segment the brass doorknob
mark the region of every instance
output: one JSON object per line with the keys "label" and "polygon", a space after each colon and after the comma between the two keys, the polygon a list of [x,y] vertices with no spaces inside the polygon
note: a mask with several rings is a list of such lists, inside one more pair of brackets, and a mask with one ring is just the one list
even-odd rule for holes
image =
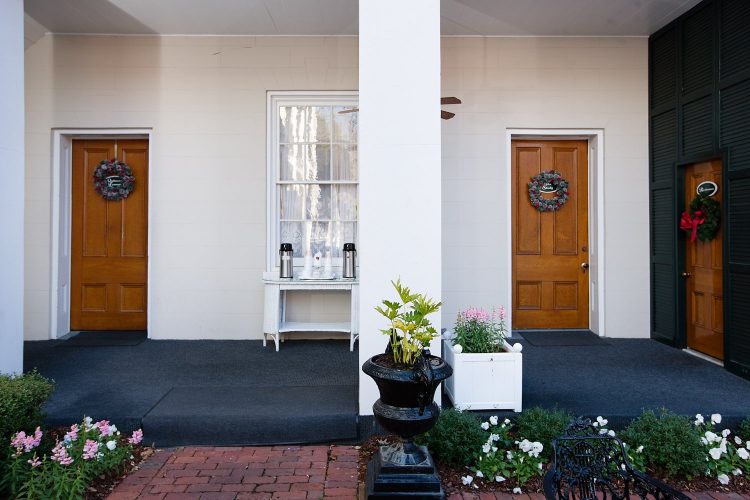
{"label": "brass doorknob", "polygon": [[582,262],[580,266],[581,268],[584,272],[589,268],[589,264],[586,262]]}
{"label": "brass doorknob", "polygon": [[693,275],[689,272],[682,272],[682,277],[686,277],[685,278],[692,276]]}

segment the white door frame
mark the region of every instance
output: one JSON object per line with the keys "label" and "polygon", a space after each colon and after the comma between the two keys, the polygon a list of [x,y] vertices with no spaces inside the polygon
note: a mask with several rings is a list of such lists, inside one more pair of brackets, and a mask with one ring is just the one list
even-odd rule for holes
{"label": "white door frame", "polygon": [[[529,129],[515,128],[506,130],[506,196],[507,201],[506,220],[507,240],[509,244],[507,263],[507,285],[508,295],[512,304],[513,296],[512,203],[512,140],[519,139],[556,140],[588,140],[588,185],[589,266],[589,329],[601,337],[606,337],[605,320],[604,229],[605,225],[604,198],[604,129]],[[509,325],[512,325],[512,306],[508,312]]]}
{"label": "white door frame", "polygon": [[149,128],[57,128],[52,130],[51,220],[50,303],[49,339],[58,339],[70,332],[70,274],[71,266],[72,154],[72,140],[77,139],[123,139],[146,138],[149,143],[148,195],[147,272],[147,332],[150,337],[152,268],[150,261],[152,238],[152,172],[153,130]]}

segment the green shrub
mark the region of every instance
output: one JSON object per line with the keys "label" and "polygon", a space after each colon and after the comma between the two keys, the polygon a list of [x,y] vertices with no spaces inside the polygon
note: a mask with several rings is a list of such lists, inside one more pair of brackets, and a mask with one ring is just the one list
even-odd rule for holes
{"label": "green shrub", "polygon": [[22,430],[29,432],[42,425],[44,417],[41,406],[51,394],[54,386],[52,381],[42,376],[36,370],[19,376],[0,375],[0,441],[7,443],[12,434]]}
{"label": "green shrub", "polygon": [[572,415],[567,411],[560,409],[547,409],[539,407],[535,407],[524,411],[514,420],[517,427],[517,433],[520,438],[524,438],[530,441],[537,441],[542,443],[544,447],[542,454],[543,457],[547,458],[551,457],[552,449],[551,443],[554,438],[562,434],[572,419]]}
{"label": "green shrub", "polygon": [[706,467],[704,450],[700,440],[701,436],[700,430],[687,417],[676,415],[663,408],[658,414],[650,410],[646,411],[636,419],[622,432],[620,437],[633,448],[643,446],[642,454],[646,465],[667,476],[683,475],[689,478],[705,472]]}
{"label": "green shrub", "polygon": [[746,440],[750,440],[750,417],[747,417],[741,424],[738,430],[738,433],[740,437]]}
{"label": "green shrub", "polygon": [[427,433],[418,437],[417,442],[426,445],[432,454],[443,463],[459,466],[468,466],[481,449],[486,440],[485,432],[481,429],[479,420],[474,416],[468,413],[463,413],[454,409],[449,409],[442,412],[434,428]]}

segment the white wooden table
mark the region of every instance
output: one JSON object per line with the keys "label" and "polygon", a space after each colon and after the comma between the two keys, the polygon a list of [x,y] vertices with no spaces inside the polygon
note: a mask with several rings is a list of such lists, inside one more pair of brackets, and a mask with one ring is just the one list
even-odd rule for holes
{"label": "white wooden table", "polygon": [[[263,330],[264,336],[263,345],[266,346],[269,337],[274,341],[276,352],[285,334],[293,332],[341,332],[350,334],[350,351],[353,351],[354,344],[359,336],[359,282],[355,279],[315,280],[279,279],[275,273],[264,273],[264,313]],[[286,291],[306,291],[319,292],[340,291],[350,291],[350,322],[332,323],[310,322],[286,322]]]}

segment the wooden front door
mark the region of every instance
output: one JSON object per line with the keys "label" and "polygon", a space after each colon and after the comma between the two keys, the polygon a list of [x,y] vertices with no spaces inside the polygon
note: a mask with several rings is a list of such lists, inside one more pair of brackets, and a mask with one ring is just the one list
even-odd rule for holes
{"label": "wooden front door", "polygon": [[[77,140],[73,142],[72,181],[71,306],[71,330],[146,330],[147,291],[148,149],[147,139],[132,140]],[[127,198],[119,201],[106,201],[94,188],[93,173],[101,160],[114,158],[123,161],[130,167],[135,178],[134,189]]]}
{"label": "wooden front door", "polygon": [[[724,341],[723,330],[722,230],[720,229],[713,240],[702,242],[698,239],[691,243],[689,234],[686,240],[685,269],[687,308],[687,344],[689,348],[699,351],[718,359],[724,359],[723,346]],[[687,207],[696,195],[696,188],[702,181],[713,181],[721,189],[712,197],[721,204],[722,169],[720,160],[694,164],[686,168],[685,202]]]}
{"label": "wooden front door", "polygon": [[[587,206],[588,202],[587,141],[542,141],[518,140],[512,142],[512,191],[513,305],[512,328],[517,329],[584,329],[589,327],[588,226]],[[528,184],[533,176],[548,170],[557,170],[569,184],[569,200],[557,211],[541,212],[531,205]],[[555,194],[542,194],[547,199]]]}

